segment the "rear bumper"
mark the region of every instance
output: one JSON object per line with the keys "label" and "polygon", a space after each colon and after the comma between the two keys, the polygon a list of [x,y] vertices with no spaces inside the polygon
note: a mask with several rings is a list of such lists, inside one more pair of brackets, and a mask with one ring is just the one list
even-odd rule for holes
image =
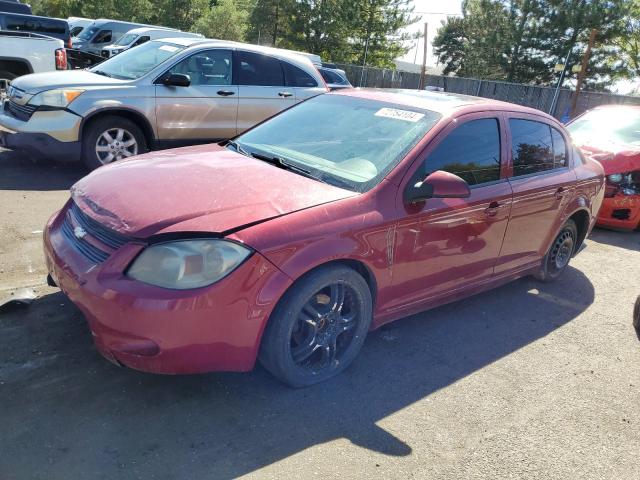
{"label": "rear bumper", "polygon": [[597,226],[623,230],[634,230],[640,226],[640,195],[624,195],[618,192],[614,197],[604,198],[597,220]]}

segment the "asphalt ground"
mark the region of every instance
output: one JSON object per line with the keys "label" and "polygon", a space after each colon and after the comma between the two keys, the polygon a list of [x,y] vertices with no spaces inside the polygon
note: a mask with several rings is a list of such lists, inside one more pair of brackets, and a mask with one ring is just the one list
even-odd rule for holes
{"label": "asphalt ground", "polygon": [[293,390],[278,383],[260,367],[248,374],[211,374],[191,376],[158,376],[116,367],[97,354],[82,315],[57,289],[46,286],[40,233],[48,217],[65,203],[70,185],[86,173],[81,168],[34,162],[16,153],[0,152],[0,297],[9,298],[27,290],[37,297],[29,306],[4,308],[0,315],[0,479],[183,479],[268,478],[591,479],[640,479],[640,341],[631,324],[634,301],[640,293],[640,234],[595,230],[564,276],[554,284],[541,284],[529,277],[469,299],[404,319],[370,335],[356,363],[336,379],[304,390]]}

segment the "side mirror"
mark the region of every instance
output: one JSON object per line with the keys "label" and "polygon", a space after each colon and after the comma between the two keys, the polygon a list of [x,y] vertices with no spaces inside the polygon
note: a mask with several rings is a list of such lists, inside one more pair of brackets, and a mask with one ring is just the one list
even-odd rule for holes
{"label": "side mirror", "polygon": [[167,86],[184,87],[190,87],[191,81],[189,75],[183,74],[175,73],[166,77],[162,80],[162,84]]}
{"label": "side mirror", "polygon": [[468,198],[471,192],[469,186],[465,180],[454,174],[440,170],[434,172],[429,175],[422,181],[418,182],[412,187],[407,188],[405,192],[405,199],[406,203],[411,204],[422,202],[430,198]]}

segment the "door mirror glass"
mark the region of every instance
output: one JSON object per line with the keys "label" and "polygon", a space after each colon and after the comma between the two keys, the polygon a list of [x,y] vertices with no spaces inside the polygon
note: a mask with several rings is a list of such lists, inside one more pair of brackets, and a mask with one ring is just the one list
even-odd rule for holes
{"label": "door mirror glass", "polygon": [[422,181],[416,183],[413,187],[406,190],[405,201],[410,204],[418,203],[426,200],[430,198],[466,198],[470,196],[470,189],[468,183],[457,175],[440,170],[430,174]]}
{"label": "door mirror glass", "polygon": [[164,79],[163,84],[167,86],[186,87],[190,86],[191,82],[190,76],[188,75],[177,73],[173,73]]}

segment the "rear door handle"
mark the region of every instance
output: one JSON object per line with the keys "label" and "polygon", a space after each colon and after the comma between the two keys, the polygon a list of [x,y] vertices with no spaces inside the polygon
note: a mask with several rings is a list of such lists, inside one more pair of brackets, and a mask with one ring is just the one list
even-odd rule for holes
{"label": "rear door handle", "polygon": [[230,96],[235,94],[235,92],[234,91],[226,90],[219,90],[218,92],[217,90],[217,94],[221,96]]}
{"label": "rear door handle", "polygon": [[281,97],[286,98],[293,96],[293,94],[289,92],[285,91],[282,91],[277,94]]}
{"label": "rear door handle", "polygon": [[502,205],[496,201],[492,201],[489,205],[484,211],[487,216],[492,217],[496,216],[498,212]]}

